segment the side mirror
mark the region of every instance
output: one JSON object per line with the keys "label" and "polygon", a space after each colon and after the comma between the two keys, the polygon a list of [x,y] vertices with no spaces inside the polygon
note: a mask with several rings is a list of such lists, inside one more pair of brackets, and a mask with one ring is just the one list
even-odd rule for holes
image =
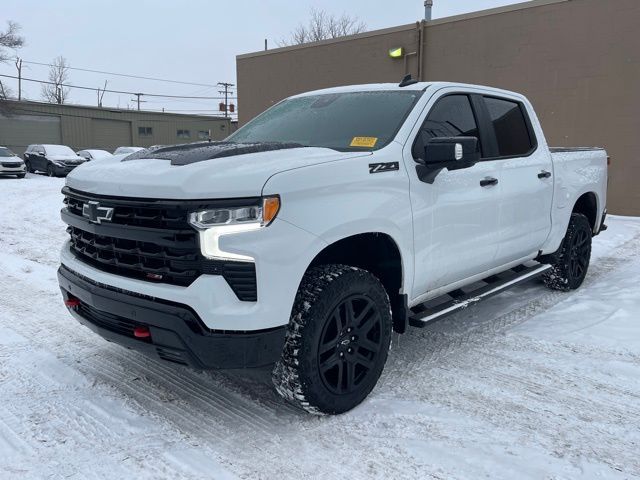
{"label": "side mirror", "polygon": [[417,174],[421,181],[432,184],[437,176],[443,169],[454,170],[473,167],[480,159],[480,155],[478,139],[475,137],[441,137],[431,139],[425,144],[424,153],[424,158],[416,167]]}

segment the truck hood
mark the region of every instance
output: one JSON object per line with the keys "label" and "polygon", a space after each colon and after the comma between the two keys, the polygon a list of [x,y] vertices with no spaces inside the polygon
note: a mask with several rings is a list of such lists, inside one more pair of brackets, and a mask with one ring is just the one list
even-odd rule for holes
{"label": "truck hood", "polygon": [[87,162],[75,169],[68,175],[66,185],[73,189],[94,194],[143,198],[184,199],[208,199],[259,196],[266,181],[274,174],[288,170],[355,157],[372,155],[370,152],[341,152],[326,148],[310,147],[302,147],[216,158],[184,165],[175,165],[171,160],[154,158],[133,159],[116,157],[103,159],[98,162]]}

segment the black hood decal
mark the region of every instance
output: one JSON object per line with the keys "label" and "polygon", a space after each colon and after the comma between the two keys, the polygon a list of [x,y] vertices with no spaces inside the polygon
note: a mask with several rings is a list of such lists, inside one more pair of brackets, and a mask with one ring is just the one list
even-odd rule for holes
{"label": "black hood decal", "polygon": [[201,142],[169,146],[161,146],[153,147],[131,154],[121,161],[123,162],[144,159],[170,160],[171,165],[181,166],[203,161],[219,158],[254,153],[264,152],[284,149],[301,148],[304,146],[296,143],[267,142],[253,143],[244,143],[226,142],[223,141],[219,142]]}

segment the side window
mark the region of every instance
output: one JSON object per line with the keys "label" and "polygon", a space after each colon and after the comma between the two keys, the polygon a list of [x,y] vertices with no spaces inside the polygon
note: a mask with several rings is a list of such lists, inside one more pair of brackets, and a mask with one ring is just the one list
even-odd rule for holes
{"label": "side window", "polygon": [[426,142],[433,138],[446,137],[470,136],[479,138],[479,132],[470,101],[467,95],[449,95],[440,99],[431,109],[418,134],[412,148],[412,153],[414,158],[422,158]]}
{"label": "side window", "polygon": [[521,156],[528,154],[533,149],[534,143],[530,135],[529,130],[523,109],[520,103],[503,99],[491,97],[485,97],[484,100],[495,132],[499,155],[500,157]]}

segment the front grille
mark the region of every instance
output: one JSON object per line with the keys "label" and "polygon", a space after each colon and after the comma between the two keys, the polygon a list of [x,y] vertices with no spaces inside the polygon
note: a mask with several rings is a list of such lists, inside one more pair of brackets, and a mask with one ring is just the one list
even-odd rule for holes
{"label": "front grille", "polygon": [[22,166],[22,163],[20,162],[2,162],[2,166],[8,168],[18,168]]}
{"label": "front grille", "polygon": [[[151,228],[178,229],[186,229],[190,228],[187,219],[185,209],[178,206],[167,206],[161,207],[129,205],[119,203],[115,209],[113,218],[111,222],[115,224]],[[87,200],[66,196],[65,203],[70,213],[80,216],[82,216],[82,208]],[[100,200],[101,205],[115,207],[116,205]]]}
{"label": "front grille", "polygon": [[[69,224],[67,229],[71,239],[71,250],[78,259],[98,269],[115,274],[147,281],[167,283],[187,287],[201,274],[222,275],[239,299],[245,301],[257,301],[257,293],[255,264],[247,262],[231,262],[210,260],[201,255],[197,232],[188,225],[188,212],[211,205],[190,201],[158,201],[95,196],[73,191],[66,186],[63,190],[65,207],[63,217]],[[111,221],[100,224],[91,223],[82,215],[84,204],[91,202],[99,202],[101,208],[114,208]]]}
{"label": "front grille", "polygon": [[114,273],[146,280],[162,280],[168,283],[184,286],[189,285],[200,273],[202,269],[202,260],[194,248],[186,249],[168,248],[152,243],[98,235],[70,225],[67,230],[71,237],[73,251],[87,262],[100,269]]}

